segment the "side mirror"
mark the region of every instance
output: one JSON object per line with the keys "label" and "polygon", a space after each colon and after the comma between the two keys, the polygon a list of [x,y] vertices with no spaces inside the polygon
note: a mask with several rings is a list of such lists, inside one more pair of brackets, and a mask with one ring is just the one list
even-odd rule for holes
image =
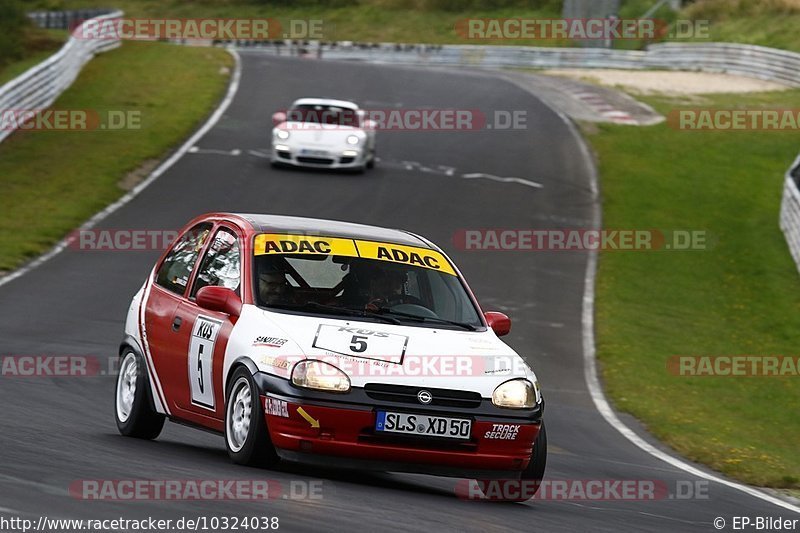
{"label": "side mirror", "polygon": [[506,335],[511,331],[511,321],[509,317],[503,313],[490,311],[484,313],[485,318],[489,326],[495,333],[498,337]]}
{"label": "side mirror", "polygon": [[208,286],[200,289],[197,294],[196,299],[197,305],[210,311],[225,313],[229,315],[233,318],[237,318],[241,315],[242,302],[239,296],[232,290],[224,287],[214,286]]}
{"label": "side mirror", "polygon": [[272,118],[273,126],[277,126],[285,122],[287,118],[287,114],[284,112],[277,112],[272,115]]}
{"label": "side mirror", "polygon": [[377,123],[371,119],[367,119],[362,121],[362,129],[366,131],[373,131],[377,129]]}

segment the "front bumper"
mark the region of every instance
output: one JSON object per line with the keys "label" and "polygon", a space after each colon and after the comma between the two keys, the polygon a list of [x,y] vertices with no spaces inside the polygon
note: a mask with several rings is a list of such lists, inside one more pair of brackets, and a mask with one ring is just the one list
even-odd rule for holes
{"label": "front bumper", "polygon": [[[275,415],[265,410],[270,436],[279,456],[286,460],[307,462],[324,466],[337,466],[390,471],[423,473],[461,477],[514,478],[527,467],[531,457],[532,447],[540,429],[544,405],[532,410],[512,411],[498,408],[485,399],[479,407],[471,409],[403,404],[369,398],[363,389],[355,388],[346,394],[333,394],[299,389],[284,379],[258,372],[254,377],[261,390],[261,402],[285,402],[286,409]],[[473,421],[470,440],[461,440],[388,434],[374,431],[377,410],[469,418]],[[516,437],[510,440],[490,439],[496,424],[519,426]]]}
{"label": "front bumper", "polygon": [[362,168],[366,163],[364,150],[360,148],[333,150],[324,150],[325,154],[303,154],[302,149],[285,145],[281,145],[273,144],[271,154],[271,162],[287,165],[312,168],[343,169]]}

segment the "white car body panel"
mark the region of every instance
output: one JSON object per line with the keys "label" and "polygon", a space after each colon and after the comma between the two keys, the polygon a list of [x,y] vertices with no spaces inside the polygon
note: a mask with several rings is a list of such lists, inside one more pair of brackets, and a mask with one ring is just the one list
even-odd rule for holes
{"label": "white car body panel", "polygon": [[[500,340],[492,331],[474,332],[363,321],[272,312],[248,305],[243,307],[242,313],[231,333],[225,356],[224,375],[228,375],[232,364],[243,356],[251,359],[260,371],[289,379],[295,362],[305,359],[318,359],[334,364],[347,373],[353,387],[362,387],[367,383],[386,383],[478,392],[483,398],[490,398],[497,385],[514,378],[526,378],[535,383],[536,376],[517,353]],[[321,325],[335,326],[330,331],[329,342],[334,342],[337,333],[345,337],[343,347],[356,331],[338,331],[339,328],[353,328],[369,332],[407,337],[402,365],[386,361],[395,357],[396,353],[368,356],[351,355],[314,346]],[[272,340],[271,345],[257,342],[259,338]]]}

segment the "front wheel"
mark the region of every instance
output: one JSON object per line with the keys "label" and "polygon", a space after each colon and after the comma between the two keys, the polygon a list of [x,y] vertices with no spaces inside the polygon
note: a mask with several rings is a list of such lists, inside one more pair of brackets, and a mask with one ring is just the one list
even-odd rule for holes
{"label": "front wheel", "polygon": [[531,459],[527,468],[522,473],[521,480],[535,483],[536,490],[530,496],[532,497],[538,489],[544,477],[546,467],[547,451],[547,439],[545,425],[542,421],[540,430],[534,444]]}
{"label": "front wheel", "polygon": [[115,403],[115,417],[118,430],[122,435],[150,440],[155,438],[160,434],[166,418],[155,411],[151,394],[145,363],[143,358],[131,350],[127,350],[123,355],[116,386]]}
{"label": "front wheel", "polygon": [[543,421],[540,430],[534,443],[530,463],[521,473],[519,479],[481,480],[477,482],[485,500],[505,502],[523,502],[532,499],[540,489],[545,472],[547,455],[547,439],[545,426]]}
{"label": "front wheel", "polygon": [[273,446],[269,438],[265,417],[259,393],[251,374],[246,367],[240,366],[233,374],[228,385],[225,413],[225,436],[226,446],[229,456],[234,463],[243,465],[268,467],[276,463],[278,458]]}

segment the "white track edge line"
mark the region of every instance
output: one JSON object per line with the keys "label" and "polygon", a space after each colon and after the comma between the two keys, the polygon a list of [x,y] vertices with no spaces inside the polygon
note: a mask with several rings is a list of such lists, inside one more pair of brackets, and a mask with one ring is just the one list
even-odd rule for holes
{"label": "white track edge line", "polygon": [[[593,249],[589,254],[584,282],[584,293],[582,303],[582,333],[585,380],[595,407],[609,424],[634,445],[655,458],[697,477],[723,485],[793,512],[800,513],[800,507],[755,488],[708,473],[657,448],[645,440],[619,419],[605,396],[597,374],[596,348],[594,330],[594,315],[595,285],[597,269],[597,252]],[[561,112],[552,108],[566,124],[579,145],[581,153],[590,175],[592,192],[597,201],[598,189],[598,175],[593,159],[586,143],[571,119]],[[599,227],[600,219],[597,202],[593,202],[593,219],[594,226]]]}

